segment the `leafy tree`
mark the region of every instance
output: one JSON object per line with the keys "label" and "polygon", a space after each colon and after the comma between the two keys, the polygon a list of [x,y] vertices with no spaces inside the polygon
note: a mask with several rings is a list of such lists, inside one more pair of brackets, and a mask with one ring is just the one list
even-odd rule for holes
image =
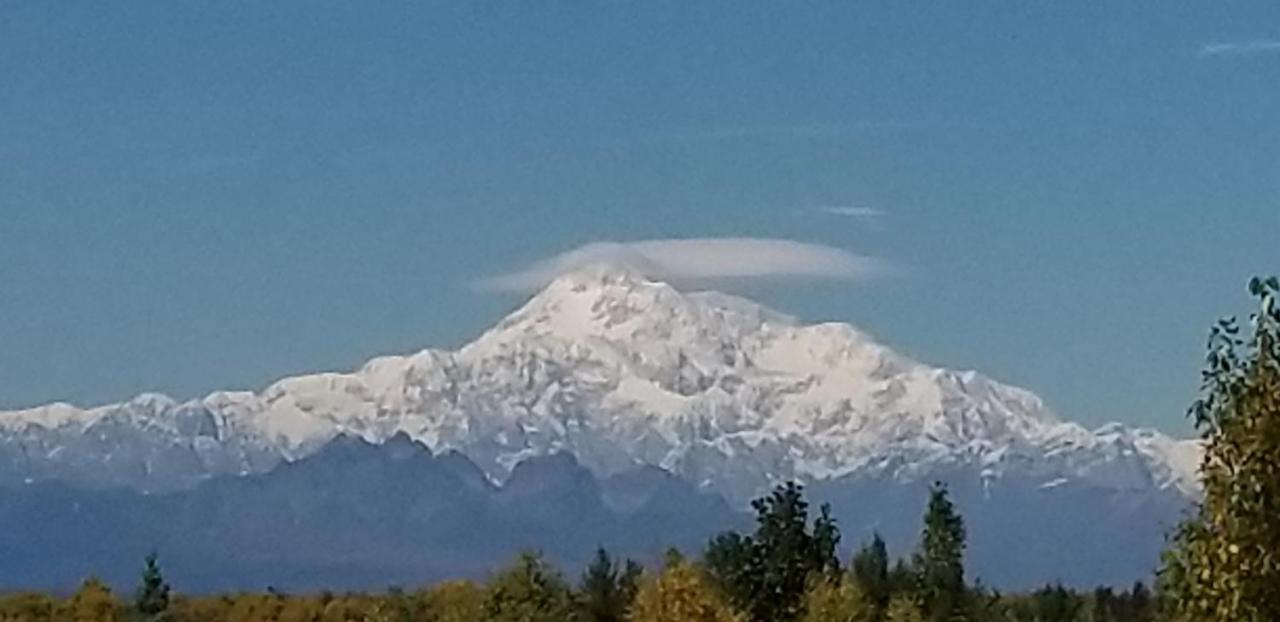
{"label": "leafy tree", "polygon": [[837,572],[839,565],[835,552],[841,536],[827,505],[821,507],[810,528],[808,506],[803,496],[803,487],[793,482],[778,486],[769,496],[753,501],[757,524],[755,533],[750,537],[728,532],[712,540],[704,556],[711,573],[737,606],[759,622],[774,622],[794,619],[802,610],[803,600],[810,574]]}
{"label": "leafy tree", "polygon": [[151,619],[159,617],[167,611],[170,603],[170,587],[164,578],[158,563],[157,553],[153,552],[146,556],[140,582],[135,593],[134,610],[144,618]]}
{"label": "leafy tree", "polygon": [[[279,619],[287,599],[280,594],[271,593],[270,588],[267,594],[240,594],[235,597],[226,618],[231,622],[274,622]],[[338,599],[329,604],[322,613],[321,620],[325,622],[343,622],[358,619],[354,611],[348,613],[349,603],[348,599]]]}
{"label": "leafy tree", "polygon": [[1031,597],[1031,610],[1033,618],[1036,622],[1074,622],[1084,607],[1084,602],[1074,593],[1061,585],[1045,586],[1033,593]]}
{"label": "leafy tree", "polygon": [[739,613],[715,590],[702,571],[687,561],[679,561],[666,567],[657,577],[642,581],[627,618],[628,622],[744,622],[745,618]]}
{"label": "leafy tree", "polygon": [[17,592],[9,594],[0,594],[0,621],[7,622],[51,622],[57,612],[58,601],[50,595],[36,592]]}
{"label": "leafy tree", "polygon": [[930,489],[930,497],[924,518],[921,549],[915,558],[918,584],[924,610],[931,621],[965,619],[966,588],[964,575],[963,558],[966,545],[966,532],[963,520],[951,503],[946,486],[936,482]]}
{"label": "leafy tree", "polygon": [[232,597],[225,595],[208,597],[188,597],[178,596],[174,598],[170,608],[172,619],[184,622],[209,622],[230,620],[229,612],[233,604]]}
{"label": "leafy tree", "polygon": [[851,563],[851,571],[857,583],[878,616],[886,609],[892,593],[889,572],[889,559],[886,544],[877,532],[871,541],[863,544],[853,557]]}
{"label": "leafy tree", "polygon": [[585,622],[622,622],[638,587],[641,568],[636,562],[629,560],[620,568],[611,558],[605,549],[598,547],[595,558],[584,572],[578,594],[579,618]]}
{"label": "leafy tree", "polygon": [[1179,527],[1165,556],[1161,584],[1175,620],[1193,622],[1272,622],[1280,619],[1280,392],[1280,308],[1277,304],[1280,279],[1253,279],[1248,287],[1260,306],[1250,317],[1250,334],[1243,336],[1235,319],[1222,320],[1211,330],[1200,397],[1189,410],[1206,446],[1200,468],[1205,493],[1194,517]]}
{"label": "leafy tree", "polygon": [[66,603],[64,613],[59,617],[70,622],[121,622],[121,605],[108,587],[95,577],[89,577]]}
{"label": "leafy tree", "polygon": [[924,622],[924,615],[920,607],[914,599],[905,594],[900,594],[892,598],[887,609],[885,618],[886,622]]}
{"label": "leafy tree", "polygon": [[804,597],[803,613],[799,618],[800,622],[870,622],[880,619],[875,608],[860,586],[848,574],[840,574],[833,577],[816,575]]}
{"label": "leafy tree", "polygon": [[416,618],[428,622],[482,622],[485,618],[485,609],[486,595],[482,588],[469,581],[448,581],[434,586],[417,596],[419,614]]}
{"label": "leafy tree", "polygon": [[312,622],[321,618],[326,605],[322,598],[310,597],[293,597],[282,600],[275,622]]}
{"label": "leafy tree", "polygon": [[535,553],[522,553],[513,565],[495,576],[488,587],[484,607],[485,619],[491,622],[564,622],[572,617],[574,609],[571,591],[558,572]]}

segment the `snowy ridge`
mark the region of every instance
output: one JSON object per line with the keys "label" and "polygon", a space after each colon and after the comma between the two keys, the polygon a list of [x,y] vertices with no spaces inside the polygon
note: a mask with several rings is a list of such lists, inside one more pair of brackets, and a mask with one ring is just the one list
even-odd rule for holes
{"label": "snowy ridge", "polygon": [[99,483],[124,483],[146,489],[180,488],[211,474],[255,472],[308,454],[339,433],[353,433],[378,443],[401,431],[437,450],[458,449],[498,481],[526,457],[567,450],[598,474],[609,475],[643,464],[660,466],[740,503],[781,479],[815,480],[843,476],[887,477],[907,481],[960,470],[993,481],[1015,476],[1052,486],[1067,480],[1119,491],[1176,489],[1190,496],[1196,492],[1197,443],[1113,423],[1094,430],[1058,419],[1035,395],[976,374],[929,367],[900,355],[846,324],[807,325],[743,299],[712,293],[686,294],[626,268],[596,267],[564,275],[490,330],[456,352],[437,350],[374,359],[352,374],[328,373],[286,378],[259,392],[220,392],[184,404],[152,393],[124,403],[82,410],[62,403],[0,414],[0,464],[28,479],[86,477]]}

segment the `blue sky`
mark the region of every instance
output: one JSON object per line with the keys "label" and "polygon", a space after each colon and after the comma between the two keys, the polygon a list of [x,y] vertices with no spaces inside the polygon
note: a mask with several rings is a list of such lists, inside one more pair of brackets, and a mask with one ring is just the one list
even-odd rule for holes
{"label": "blue sky", "polygon": [[743,291],[804,318],[850,321],[924,361],[978,370],[1039,392],[1064,416],[1092,424],[1117,419],[1184,433],[1207,327],[1218,315],[1247,311],[1246,278],[1280,269],[1280,4],[1103,2],[643,3],[195,2],[7,1],[0,11],[0,408],[60,400],[97,404],[153,389],[188,398],[216,388],[257,388],[285,374],[353,367],[375,354],[460,344],[520,302],[521,293],[478,291],[472,285],[591,242],[733,237],[790,239],[867,256],[893,268],[873,278],[752,282]]}

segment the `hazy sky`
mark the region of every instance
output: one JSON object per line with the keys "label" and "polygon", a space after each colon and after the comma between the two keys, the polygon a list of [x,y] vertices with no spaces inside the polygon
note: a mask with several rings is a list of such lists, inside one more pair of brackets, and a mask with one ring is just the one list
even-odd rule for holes
{"label": "hazy sky", "polygon": [[92,1],[9,0],[0,4],[0,408],[60,400],[92,404],[157,389],[185,399],[215,388],[259,388],[285,374],[353,367],[376,354],[463,343],[521,301],[520,281],[585,243],[646,241],[665,251],[673,238],[703,240],[718,247],[678,246],[690,262],[724,261],[724,238],[787,240],[844,265],[843,278],[744,280],[746,293],[803,318],[850,321],[922,361],[984,372],[1041,393],[1063,416],[1093,424],[1114,418],[1184,433],[1207,327],[1219,315],[1247,311],[1246,278],[1280,269],[1280,4],[1103,2],[535,3]]}

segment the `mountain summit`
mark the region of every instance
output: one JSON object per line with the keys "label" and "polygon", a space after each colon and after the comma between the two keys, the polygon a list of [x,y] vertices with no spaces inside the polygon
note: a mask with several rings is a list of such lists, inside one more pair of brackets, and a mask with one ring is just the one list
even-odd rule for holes
{"label": "mountain summit", "polygon": [[474,461],[492,481],[504,481],[524,459],[565,452],[602,478],[644,466],[658,466],[739,504],[782,480],[822,481],[853,476],[914,482],[948,473],[971,473],[984,486],[1012,477],[1050,488],[1068,482],[1114,491],[1167,490],[1194,495],[1197,444],[1113,423],[1094,430],[1057,418],[1036,395],[977,374],[931,367],[900,355],[846,323],[808,325],[744,299],[711,292],[687,293],[628,268],[597,266],[563,275],[498,324],[458,351],[426,350],[411,355],[376,358],[352,373],[326,373],[285,378],[258,392],[219,392],[185,403],[150,393],[124,403],[81,409],[60,403],[0,415],[0,484],[54,479],[92,485],[125,485],[144,490],[181,490],[213,475],[262,472],[313,453],[337,435],[348,433],[379,444],[401,432],[437,451],[456,450]]}

